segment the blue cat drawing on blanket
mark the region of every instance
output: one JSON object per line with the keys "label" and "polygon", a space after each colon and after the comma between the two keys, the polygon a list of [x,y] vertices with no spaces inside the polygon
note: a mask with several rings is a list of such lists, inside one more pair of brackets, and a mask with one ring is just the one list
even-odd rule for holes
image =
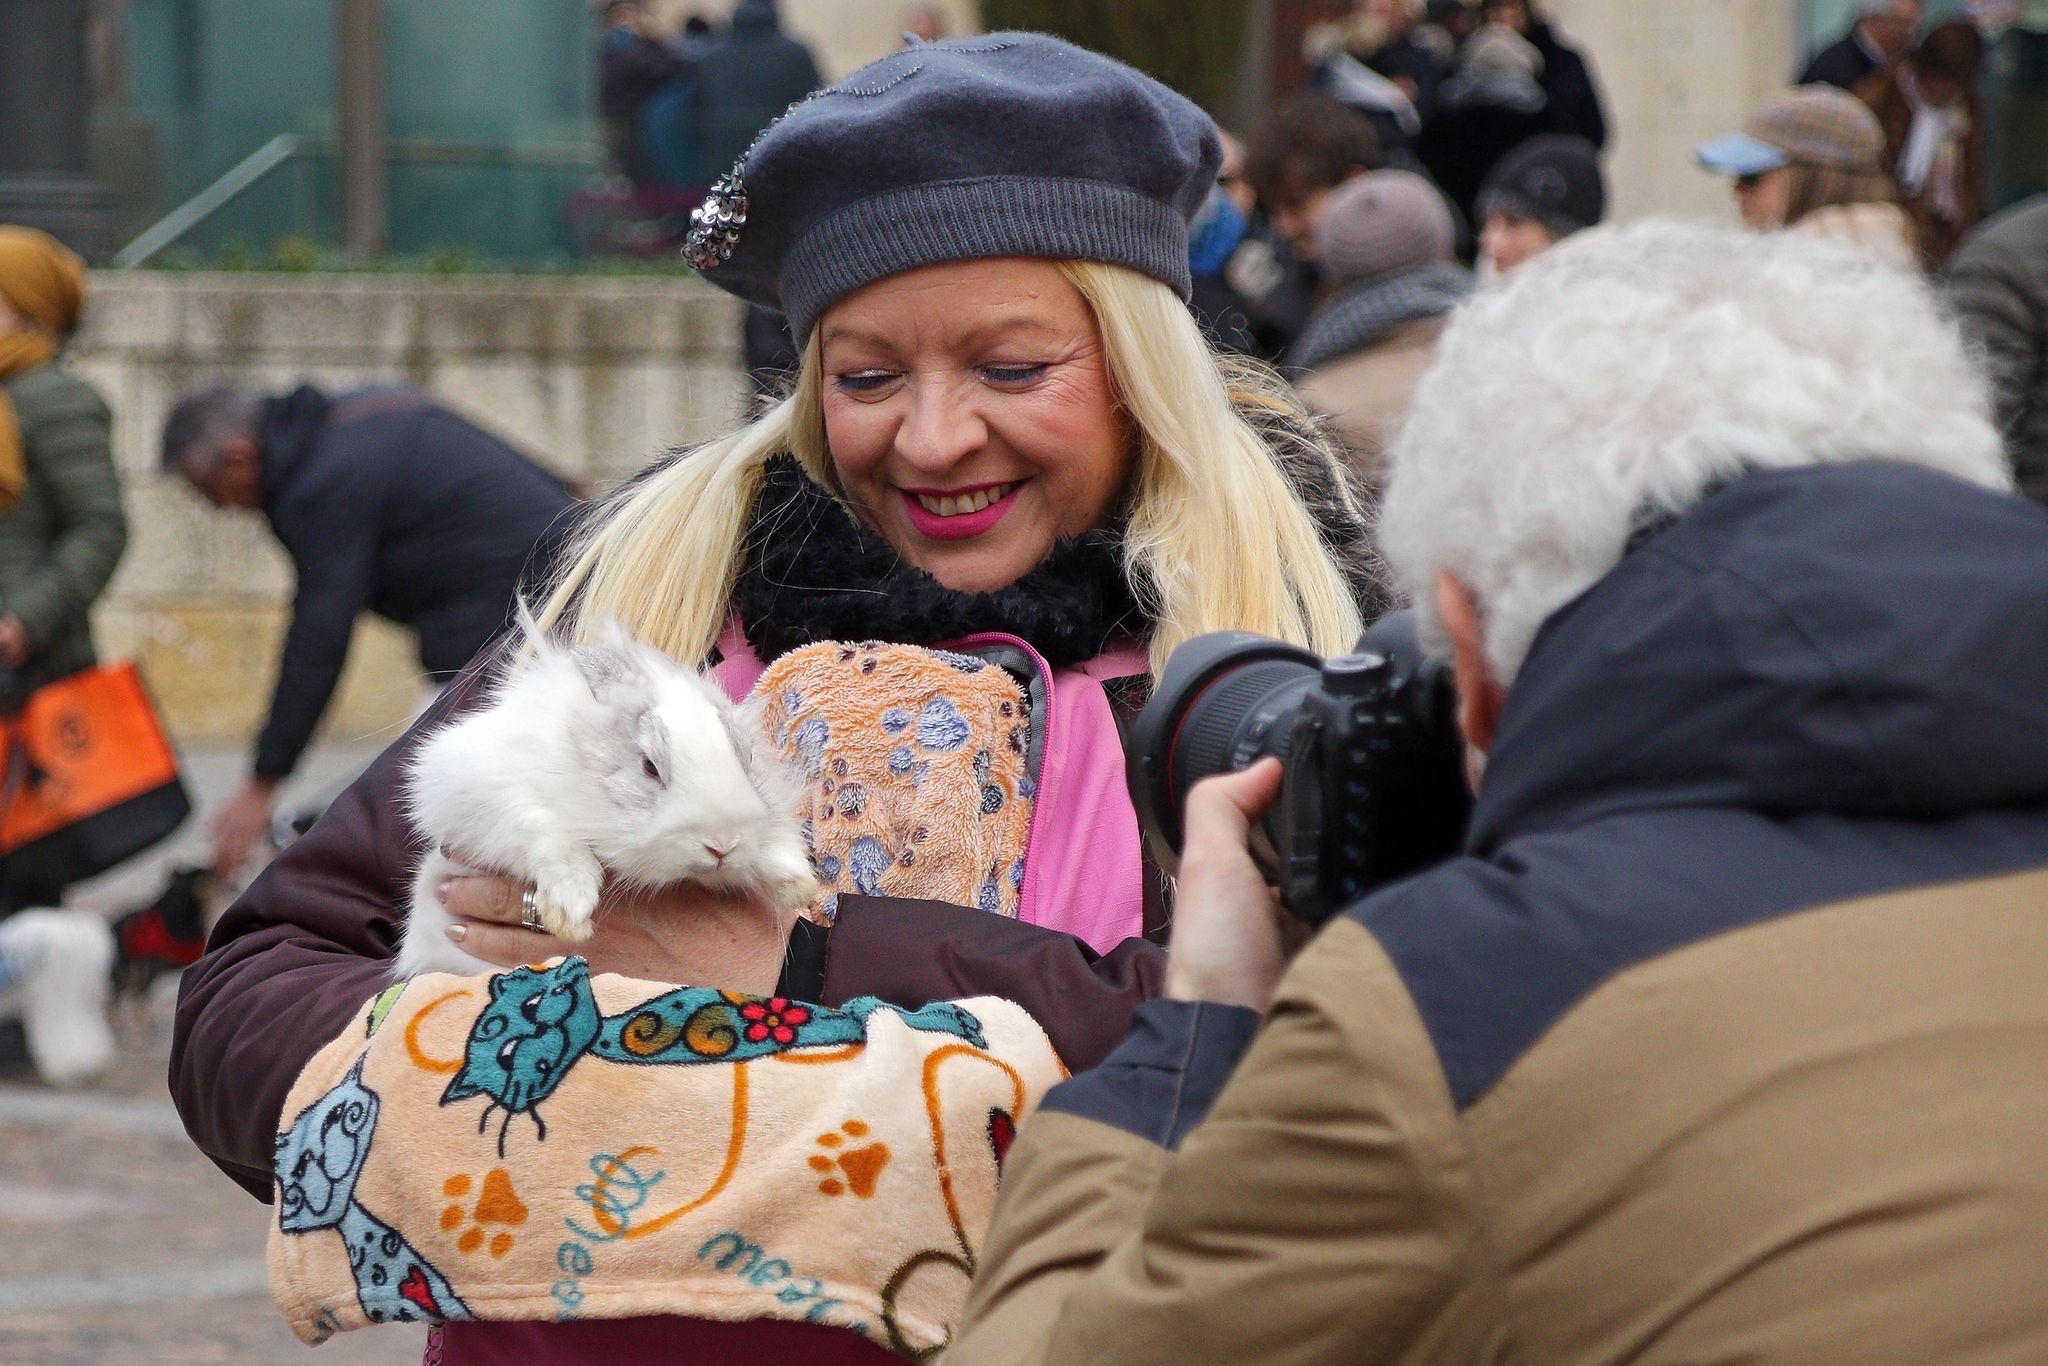
{"label": "blue cat drawing on blanket", "polygon": [[490,978],[490,1003],[480,1012],[468,1038],[463,1064],[441,1096],[444,1105],[479,1096],[489,1099],[477,1126],[481,1133],[494,1110],[504,1109],[497,1145],[502,1158],[512,1115],[525,1112],[534,1120],[538,1138],[544,1142],[547,1128],[537,1109],[581,1057],[591,1054],[610,1062],[637,1065],[680,1065],[747,1061],[802,1049],[838,1046],[866,1041],[869,1018],[879,1012],[895,1014],[910,1028],[953,1035],[978,1048],[986,1046],[981,1026],[972,1014],[952,1003],[933,1003],[911,1012],[865,996],[833,1009],[778,997],[759,998],[707,988],[677,988],[613,1016],[602,1016],[591,990],[587,962],[575,956],[545,968],[518,967]]}
{"label": "blue cat drawing on blanket", "polygon": [[379,1104],[377,1095],[362,1083],[360,1062],[347,1077],[299,1115],[288,1132],[277,1137],[274,1171],[279,1184],[279,1227],[289,1235],[333,1229],[343,1238],[362,1309],[371,1322],[435,1321],[473,1317],[444,1277],[395,1230],[372,1215],[356,1201],[354,1191],[374,1140]]}

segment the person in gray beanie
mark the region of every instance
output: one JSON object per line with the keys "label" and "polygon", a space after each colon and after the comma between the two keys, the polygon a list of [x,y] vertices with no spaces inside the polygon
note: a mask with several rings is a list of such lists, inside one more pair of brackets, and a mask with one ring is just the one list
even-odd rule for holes
{"label": "person in gray beanie", "polygon": [[[388,1094],[376,1136],[377,1218],[413,1231],[476,1319],[437,1326],[428,1353],[445,1360],[876,1363],[934,1356],[958,1324],[1010,1137],[1058,1073],[954,998],[1000,997],[1022,1010],[1070,1070],[1099,1063],[1166,976],[1162,940],[1184,896],[1144,851],[1121,736],[1174,646],[1207,631],[1259,631],[1324,656],[1349,650],[1375,607],[1366,515],[1343,462],[1275,372],[1214,354],[1190,311],[1190,222],[1217,183],[1220,139],[1200,107],[1132,68],[1041,34],[997,33],[902,48],[794,106],[745,149],[694,219],[687,259],[709,284],[790,317],[800,358],[795,389],[743,424],[629,479],[590,519],[537,621],[580,660],[600,698],[634,695],[603,645],[621,632],[708,676],[735,701],[760,683],[785,737],[733,736],[769,773],[789,742],[819,890],[807,916],[748,891],[743,872],[635,889],[601,881],[590,937],[569,945],[536,928],[539,889],[520,876],[456,876],[435,892],[464,955],[500,969],[491,991],[527,990],[516,966],[579,954],[582,992],[649,1000],[678,985],[733,993],[692,1018],[695,1054],[666,1053],[594,1109],[576,1088],[618,1066],[593,1054],[548,1101],[547,1133],[463,1135],[463,1163],[533,1200],[536,1229],[564,1151],[645,1154],[636,1195],[616,1198],[627,1158],[603,1160],[563,1282],[533,1295],[510,1257],[469,1256],[442,1231],[451,1148],[407,1125]],[[227,912],[187,982],[170,1071],[178,1105],[200,1146],[245,1188],[268,1197],[286,1097],[327,1040],[370,1052],[357,1076],[392,1076],[409,1029],[364,1034],[362,1011],[389,983],[422,832],[402,796],[419,731],[403,739]],[[669,809],[665,726],[624,713],[603,744],[606,790],[623,810]],[[744,777],[709,810],[763,813],[696,830],[714,864],[760,834],[769,813]],[[729,1039],[776,1051],[823,1020],[851,1047],[799,1068],[728,1052]],[[707,1078],[744,1096],[750,1067],[755,1100],[686,1124]],[[422,724],[435,727],[490,697],[484,666]],[[386,1290],[385,1316],[418,1319],[432,1289],[415,1268],[413,1301]],[[883,1000],[958,1030],[960,1039],[901,1023]]]}
{"label": "person in gray beanie", "polygon": [[1286,357],[1304,402],[1324,415],[1346,446],[1359,476],[1376,484],[1382,454],[1405,413],[1415,385],[1434,360],[1437,341],[1452,311],[1474,288],[1473,276],[1454,261],[1455,233],[1451,212],[1441,193],[1420,175],[1390,169],[1354,179],[1333,193],[1319,232],[1319,255],[1330,292]]}
{"label": "person in gray beanie", "polygon": [[1607,190],[1596,148],[1583,138],[1563,133],[1535,138],[1512,151],[1489,173],[1475,204],[1481,219],[1481,269],[1488,274],[1504,274],[1567,237],[1597,225],[1606,214]]}

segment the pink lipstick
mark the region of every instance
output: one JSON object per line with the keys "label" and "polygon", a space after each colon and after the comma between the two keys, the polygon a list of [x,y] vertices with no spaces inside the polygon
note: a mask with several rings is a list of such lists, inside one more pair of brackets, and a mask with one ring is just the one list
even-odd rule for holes
{"label": "pink lipstick", "polygon": [[[908,519],[919,534],[932,540],[953,541],[964,540],[985,534],[1001,522],[1014,505],[1023,480],[1015,483],[987,485],[944,493],[931,490],[900,490]],[[964,510],[964,506],[977,502],[993,490],[1001,494],[975,510]]]}

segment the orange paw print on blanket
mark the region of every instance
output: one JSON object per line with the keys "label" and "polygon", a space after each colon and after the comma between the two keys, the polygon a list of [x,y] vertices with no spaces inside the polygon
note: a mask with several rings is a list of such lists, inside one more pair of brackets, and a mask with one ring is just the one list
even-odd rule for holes
{"label": "orange paw print on blanket", "polygon": [[[473,1178],[465,1173],[451,1176],[443,1184],[443,1192],[452,1202],[442,1211],[441,1228],[450,1233],[467,1221],[471,1226],[457,1239],[458,1250],[471,1255],[483,1247],[488,1237],[490,1256],[502,1259],[514,1244],[514,1236],[504,1229],[523,1225],[529,1214],[528,1208],[518,1197],[507,1172],[502,1168],[493,1168],[486,1175],[474,1204],[466,1211],[462,1202],[473,1188]],[[484,1225],[496,1225],[500,1231],[487,1235]]]}
{"label": "orange paw print on blanket", "polygon": [[874,1142],[857,1147],[847,1147],[847,1141],[865,1138],[870,1131],[863,1121],[848,1119],[836,1131],[821,1135],[814,1141],[829,1152],[812,1155],[809,1160],[811,1167],[825,1176],[818,1188],[826,1196],[838,1196],[850,1191],[861,1199],[871,1198],[892,1154],[884,1143]]}

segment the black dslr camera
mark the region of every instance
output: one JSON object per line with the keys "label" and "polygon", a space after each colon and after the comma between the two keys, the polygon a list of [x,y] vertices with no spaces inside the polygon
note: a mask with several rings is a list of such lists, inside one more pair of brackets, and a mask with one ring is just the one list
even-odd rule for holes
{"label": "black dslr camera", "polygon": [[1129,780],[1140,823],[1162,867],[1176,867],[1187,792],[1202,778],[1247,767],[1268,754],[1282,759],[1286,772],[1279,798],[1253,832],[1252,855],[1295,918],[1317,925],[1376,887],[1453,855],[1460,844],[1470,812],[1451,672],[1420,649],[1412,612],[1399,612],[1371,627],[1351,654],[1325,661],[1296,646],[1246,633],[1215,633],[1191,640],[1173,652],[1158,688],[1135,722]]}

